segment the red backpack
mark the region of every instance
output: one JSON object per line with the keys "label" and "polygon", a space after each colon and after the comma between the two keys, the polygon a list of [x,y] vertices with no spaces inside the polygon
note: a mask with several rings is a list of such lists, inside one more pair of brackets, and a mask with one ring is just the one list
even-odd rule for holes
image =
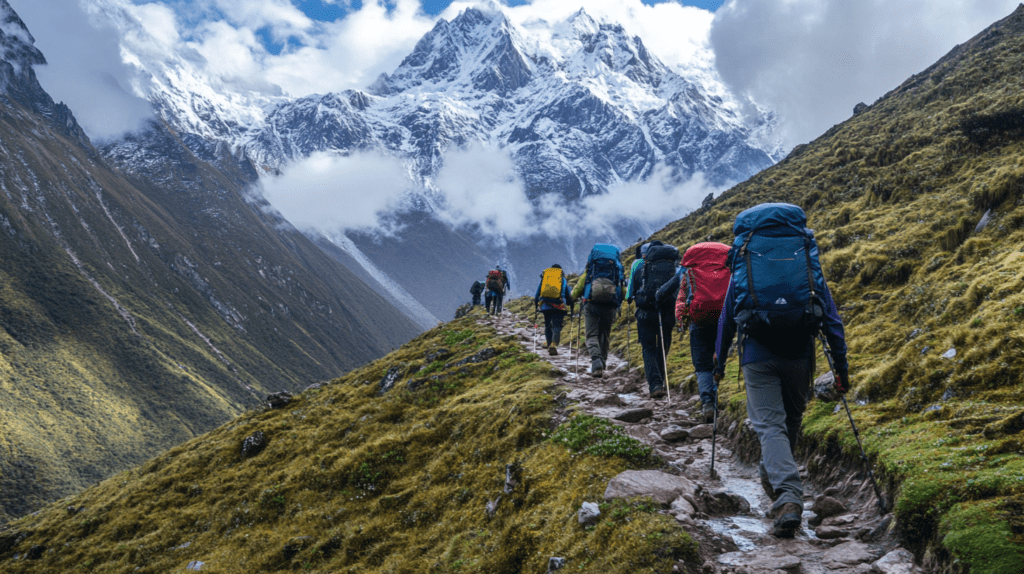
{"label": "red backpack", "polygon": [[499,293],[503,292],[504,288],[504,283],[501,271],[497,270],[491,270],[488,274],[486,284],[487,289],[494,292]]}
{"label": "red backpack", "polygon": [[730,271],[726,263],[730,247],[724,244],[715,242],[704,242],[693,245],[685,251],[681,264],[685,268],[684,283],[679,292],[676,305],[676,317],[681,321],[685,316],[699,326],[707,326],[717,324],[730,281]]}

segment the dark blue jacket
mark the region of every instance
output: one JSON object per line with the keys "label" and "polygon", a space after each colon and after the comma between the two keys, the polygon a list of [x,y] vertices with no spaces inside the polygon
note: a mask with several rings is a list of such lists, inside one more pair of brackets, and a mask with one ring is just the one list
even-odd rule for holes
{"label": "dark blue jacket", "polygon": [[[802,337],[792,340],[779,341],[771,350],[751,337],[745,337],[741,347],[743,355],[740,359],[740,365],[777,359],[794,359],[810,357],[814,354],[814,337],[808,336],[804,341]],[[831,294],[826,283],[824,292],[819,294],[822,298],[825,308],[824,324],[826,340],[831,348],[836,371],[843,372],[848,371],[847,349],[843,324]],[[719,320],[716,347],[717,362],[716,371],[722,374],[737,328],[734,315],[735,307],[734,282],[730,283]]]}

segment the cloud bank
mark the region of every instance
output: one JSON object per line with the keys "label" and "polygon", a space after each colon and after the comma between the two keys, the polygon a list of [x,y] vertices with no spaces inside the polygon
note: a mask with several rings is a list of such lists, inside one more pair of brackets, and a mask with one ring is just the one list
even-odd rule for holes
{"label": "cloud bank", "polygon": [[89,137],[98,142],[110,140],[140,127],[145,121],[154,118],[151,106],[147,101],[130,93],[133,70],[122,61],[119,43],[119,35],[109,22],[86,9],[76,0],[13,0],[9,2],[25,23],[36,40],[35,46],[47,57],[48,65],[36,67],[35,71],[41,85],[55,100],[66,102]]}
{"label": "cloud bank", "polygon": [[913,75],[925,69],[958,44],[964,42],[994,22],[1012,13],[1020,0],[831,0],[730,0],[715,13],[710,38],[720,75],[734,90],[776,110],[781,116],[783,136],[787,147],[812,140],[833,125],[849,118],[858,102],[871,103]]}

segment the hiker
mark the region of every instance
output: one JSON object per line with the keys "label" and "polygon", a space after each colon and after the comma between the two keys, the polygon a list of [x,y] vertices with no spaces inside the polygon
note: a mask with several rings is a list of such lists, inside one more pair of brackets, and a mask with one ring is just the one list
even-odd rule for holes
{"label": "hiker", "polygon": [[477,306],[481,304],[481,296],[484,290],[484,283],[478,280],[473,283],[471,287],[470,292],[472,296],[472,305]]}
{"label": "hiker", "polygon": [[596,244],[592,249],[588,258],[585,270],[577,282],[572,292],[572,300],[584,300],[582,311],[585,320],[586,344],[592,361],[590,374],[596,378],[601,378],[607,365],[611,329],[622,302],[622,290],[624,279],[619,249],[611,244]]}
{"label": "hiker", "polygon": [[676,264],[679,259],[678,250],[673,246],[663,244],[659,241],[652,241],[645,252],[642,264],[638,265],[630,278],[628,300],[635,301],[637,308],[635,315],[637,322],[637,335],[641,348],[650,397],[655,399],[665,397],[667,384],[664,358],[668,355],[671,345],[672,329],[676,325],[673,306],[674,298],[660,302],[656,300],[658,289],[673,278],[676,272]]}
{"label": "hiker", "polygon": [[775,519],[771,534],[784,538],[793,537],[801,524],[803,492],[802,483],[794,455],[808,393],[814,373],[814,335],[821,329],[833,352],[837,388],[844,393],[849,387],[844,328],[822,273],[813,232],[806,228],[806,216],[799,206],[770,202],[747,209],[737,216],[734,226],[735,239],[729,256],[732,275],[719,320],[714,378],[720,382],[734,336],[739,333],[738,352],[747,392],[747,413],[760,440],[762,456],[759,469],[762,486],[773,503],[769,516]]}
{"label": "hiker", "polygon": [[487,277],[485,286],[487,293],[485,297],[487,301],[487,312],[494,315],[500,314],[502,307],[502,301],[507,285],[507,275],[497,264],[496,269],[489,271]]}
{"label": "hiker", "polygon": [[658,300],[675,295],[675,318],[688,332],[690,340],[691,359],[695,370],[702,407],[702,414],[705,423],[713,423],[717,404],[717,393],[713,375],[715,347],[718,331],[718,321],[729,284],[730,273],[727,264],[729,246],[715,242],[702,242],[692,246],[684,252],[679,272],[673,279],[659,290]]}
{"label": "hiker", "polygon": [[543,272],[534,299],[536,309],[541,302],[540,311],[545,317],[545,345],[550,355],[558,355],[557,347],[560,342],[560,337],[566,313],[566,306],[571,301],[568,286],[560,264],[554,264]]}

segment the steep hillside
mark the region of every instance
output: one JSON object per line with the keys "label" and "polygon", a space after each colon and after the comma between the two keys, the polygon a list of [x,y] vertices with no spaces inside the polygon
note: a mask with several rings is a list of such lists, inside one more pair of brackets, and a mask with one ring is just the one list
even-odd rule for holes
{"label": "steep hillside", "polygon": [[[549,557],[559,556],[589,571],[607,573],[666,572],[680,559],[693,568],[697,563],[696,544],[669,515],[657,513],[651,503],[620,501],[604,504],[602,523],[584,530],[575,521],[582,502],[600,500],[610,478],[630,467],[658,464],[632,438],[599,439],[606,427],[565,426],[560,437],[572,427],[572,450],[550,439],[552,415],[559,406],[553,368],[524,350],[516,337],[501,336],[478,323],[479,308],[467,317],[430,330],[397,351],[346,376],[308,390],[282,409],[251,410],[225,426],[0,530],[0,571],[21,573],[62,571],[175,572],[198,560],[202,572],[239,573],[298,570],[316,572],[545,572]],[[599,455],[578,452],[600,440]]]}
{"label": "steep hillside", "polygon": [[0,395],[0,522],[26,513],[210,429],[256,404],[270,391],[302,388],[314,381],[336,376],[382,354],[414,336],[419,329],[295,230],[278,230],[283,222],[263,215],[242,198],[245,164],[218,149],[210,150],[209,162],[194,155],[165,126],[152,126],[162,145],[149,162],[148,180],[110,169],[64,105],[54,103],[36,81],[32,66],[44,61],[28,32],[4,0],[0,2],[0,191]]}
{"label": "steep hillside", "polygon": [[[783,161],[722,195],[714,204],[666,227],[653,237],[684,248],[707,237],[731,243],[733,218],[742,210],[762,202],[783,201],[804,206],[819,242],[825,274],[845,321],[850,352],[853,408],[868,450],[889,483],[900,530],[917,551],[954,571],[1013,572],[1024,562],[1024,346],[1024,79],[1024,8],[1019,9],[869,106],[858,105],[854,116],[807,145],[799,146]],[[804,421],[810,454],[841,448],[849,454],[858,452],[846,416],[834,413],[835,404],[816,404]],[[731,382],[723,386],[734,416],[744,417],[745,398]],[[683,377],[691,371],[685,340],[672,352],[674,369]]]}

